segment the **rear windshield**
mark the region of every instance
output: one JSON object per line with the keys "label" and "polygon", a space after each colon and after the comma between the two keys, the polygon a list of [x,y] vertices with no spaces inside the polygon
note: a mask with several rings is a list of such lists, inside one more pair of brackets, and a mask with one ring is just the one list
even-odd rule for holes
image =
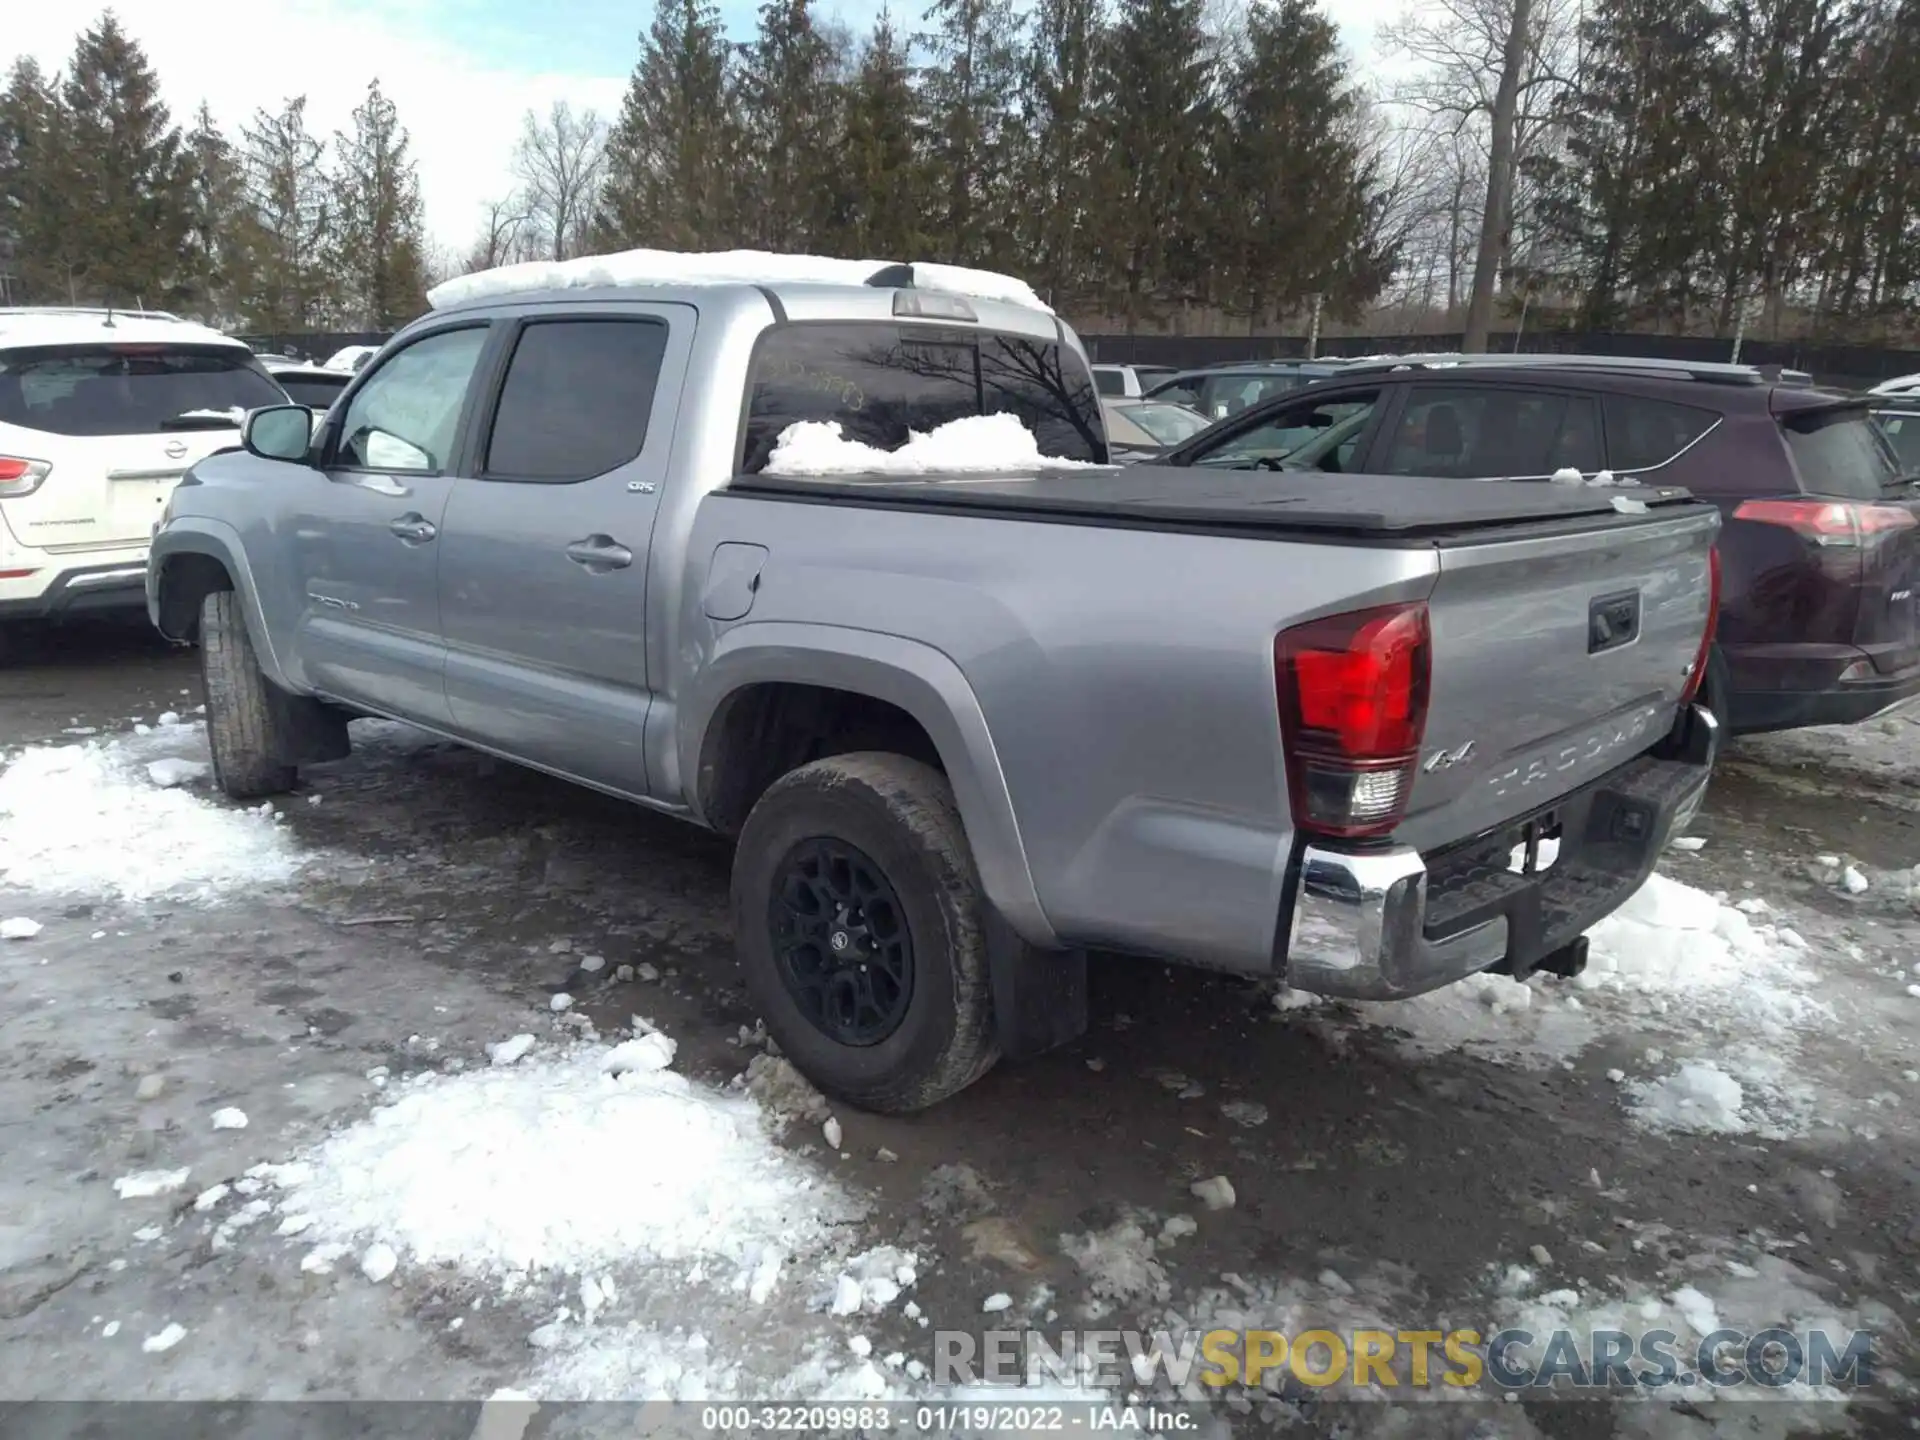
{"label": "rear windshield", "polygon": [[1107,453],[1093,380],[1081,356],[1054,343],[995,333],[884,323],[791,324],[771,330],[761,339],[753,362],[743,464],[745,474],[763,471],[782,431],[800,421],[839,422],[844,438],[889,451],[905,444],[911,432],[924,433],[954,420],[985,414],[1014,413],[1034,435],[1043,456],[1104,464]]}
{"label": "rear windshield", "polygon": [[66,436],[106,436],[154,433],[166,428],[167,422],[190,412],[241,410],[284,403],[282,393],[258,366],[250,353],[237,350],[127,344],[44,347],[0,352],[0,422]]}
{"label": "rear windshield", "polygon": [[1843,408],[1792,415],[1781,422],[1804,493],[1855,500],[1882,499],[1899,477],[1891,446],[1873,423],[1866,409]]}
{"label": "rear windshield", "polygon": [[1104,368],[1093,371],[1097,390],[1100,395],[1113,397],[1122,396],[1125,392],[1124,375],[1120,372]]}

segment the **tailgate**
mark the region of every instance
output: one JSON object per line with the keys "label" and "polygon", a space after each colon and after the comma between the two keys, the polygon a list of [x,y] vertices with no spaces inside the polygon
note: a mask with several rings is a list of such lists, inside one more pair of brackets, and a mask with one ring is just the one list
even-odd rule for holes
{"label": "tailgate", "polygon": [[1433,650],[1430,701],[1422,756],[1406,819],[1395,838],[1422,849],[1453,843],[1534,810],[1625,763],[1666,736],[1707,625],[1710,597],[1710,553],[1719,517],[1705,505],[1575,531],[1478,542],[1469,537],[1441,547],[1439,579],[1429,602]]}
{"label": "tailgate", "polygon": [[191,464],[238,441],[237,429],[221,429],[145,435],[57,437],[57,444],[19,447],[47,452],[53,464],[43,484],[31,495],[0,500],[0,513],[19,544],[59,552],[146,544],[171,490]]}

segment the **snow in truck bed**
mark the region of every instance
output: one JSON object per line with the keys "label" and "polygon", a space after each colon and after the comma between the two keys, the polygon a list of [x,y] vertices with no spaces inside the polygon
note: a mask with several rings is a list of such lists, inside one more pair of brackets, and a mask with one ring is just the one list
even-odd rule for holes
{"label": "snow in truck bed", "polygon": [[[527,262],[456,277],[430,289],[427,298],[431,308],[442,309],[477,299],[550,289],[637,286],[806,283],[862,286],[881,270],[895,267],[896,261],[856,260],[744,250],[698,253],[637,249],[558,262]],[[915,286],[987,300],[1002,301],[1053,313],[1025,281],[1001,273],[917,261],[910,266]]]}

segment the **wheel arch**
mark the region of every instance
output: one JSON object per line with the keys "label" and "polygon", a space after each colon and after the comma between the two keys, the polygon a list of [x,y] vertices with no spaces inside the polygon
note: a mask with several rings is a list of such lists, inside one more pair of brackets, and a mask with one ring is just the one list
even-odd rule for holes
{"label": "wheel arch", "polygon": [[[965,675],[946,654],[914,640],[834,626],[771,622],[736,627],[725,634],[687,694],[678,756],[693,811],[715,828],[731,834],[768,784],[800,763],[850,749],[890,749],[937,765],[950,783],[984,893],[1001,916],[1024,940],[1047,949],[1061,945],[1040,904],[1009,788],[984,713]],[[875,727],[891,735],[893,743],[874,743]],[[820,723],[846,725],[822,734]]]}
{"label": "wheel arch", "polygon": [[201,604],[207,594],[222,589],[236,591],[261,670],[278,686],[294,691],[262,609],[258,587],[238,533],[220,521],[205,517],[177,518],[155,537],[149,555],[150,618],[164,637],[183,644],[196,640]]}

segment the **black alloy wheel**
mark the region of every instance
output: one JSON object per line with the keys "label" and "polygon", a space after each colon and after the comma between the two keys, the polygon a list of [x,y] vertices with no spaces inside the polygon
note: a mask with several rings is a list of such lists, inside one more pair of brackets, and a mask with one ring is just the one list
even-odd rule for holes
{"label": "black alloy wheel", "polygon": [[823,1035],[844,1046],[869,1047],[884,1041],[902,1025],[914,993],[914,953],[905,912],[890,882],[871,858],[856,847],[836,838],[820,837],[803,840],[782,861],[769,909],[769,922],[781,980],[800,1013]]}

